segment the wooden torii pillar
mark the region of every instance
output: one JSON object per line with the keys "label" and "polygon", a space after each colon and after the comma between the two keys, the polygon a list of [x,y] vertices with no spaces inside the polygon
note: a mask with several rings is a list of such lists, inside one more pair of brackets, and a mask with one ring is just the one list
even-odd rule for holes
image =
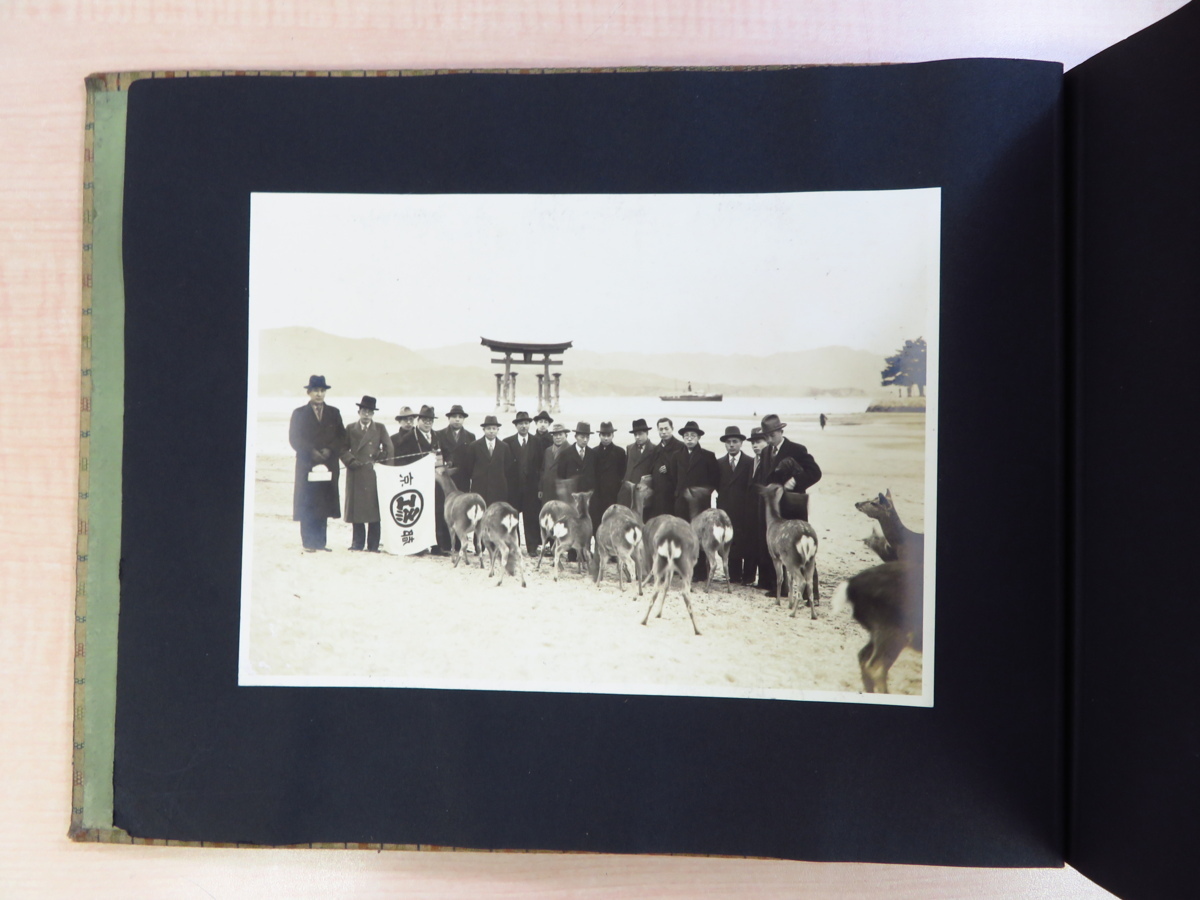
{"label": "wooden torii pillar", "polygon": [[481,344],[498,354],[503,354],[503,358],[492,358],[491,363],[504,366],[504,371],[495,375],[497,382],[496,412],[501,413],[515,412],[517,406],[516,383],[518,373],[512,370],[514,366],[529,365],[541,367],[543,371],[537,374],[537,412],[560,413],[560,393],[561,373],[556,373],[551,378],[550,367],[563,365],[562,359],[553,358],[563,353],[572,346],[573,342],[543,344],[497,341],[481,337]]}

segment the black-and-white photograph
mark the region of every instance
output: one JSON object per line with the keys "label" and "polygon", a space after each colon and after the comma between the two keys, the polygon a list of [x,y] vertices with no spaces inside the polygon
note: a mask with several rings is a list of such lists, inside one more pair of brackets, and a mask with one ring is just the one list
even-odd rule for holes
{"label": "black-and-white photograph", "polygon": [[752,194],[592,195],[402,195],[253,194],[251,205],[247,426],[239,683],[245,685],[432,688],[701,696],[933,705],[940,189]]}

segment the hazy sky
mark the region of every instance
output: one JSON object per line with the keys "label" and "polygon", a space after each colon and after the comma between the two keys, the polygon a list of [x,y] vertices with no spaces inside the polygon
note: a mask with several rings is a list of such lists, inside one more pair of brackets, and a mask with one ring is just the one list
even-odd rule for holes
{"label": "hazy sky", "polygon": [[479,340],[575,341],[575,347],[598,351],[762,353],[842,345],[888,354],[910,338],[936,336],[940,232],[940,189],[910,191],[691,195],[391,195],[253,194],[250,272],[251,331],[298,324],[350,337],[374,337],[418,349]]}

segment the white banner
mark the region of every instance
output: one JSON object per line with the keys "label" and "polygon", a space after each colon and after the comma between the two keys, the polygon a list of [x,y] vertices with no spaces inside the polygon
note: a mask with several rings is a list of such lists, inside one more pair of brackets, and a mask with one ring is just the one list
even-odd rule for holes
{"label": "white banner", "polygon": [[375,465],[382,532],[380,540],[388,552],[404,555],[414,554],[436,545],[434,455],[429,454],[407,465],[399,466]]}

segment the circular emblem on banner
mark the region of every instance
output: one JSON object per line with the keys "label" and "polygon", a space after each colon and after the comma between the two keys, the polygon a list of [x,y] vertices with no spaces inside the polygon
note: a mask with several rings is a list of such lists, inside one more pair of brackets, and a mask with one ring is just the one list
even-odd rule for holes
{"label": "circular emblem on banner", "polygon": [[390,503],[390,514],[397,525],[406,528],[412,527],[419,521],[424,507],[424,501],[421,492],[416,490],[405,490],[393,496]]}

